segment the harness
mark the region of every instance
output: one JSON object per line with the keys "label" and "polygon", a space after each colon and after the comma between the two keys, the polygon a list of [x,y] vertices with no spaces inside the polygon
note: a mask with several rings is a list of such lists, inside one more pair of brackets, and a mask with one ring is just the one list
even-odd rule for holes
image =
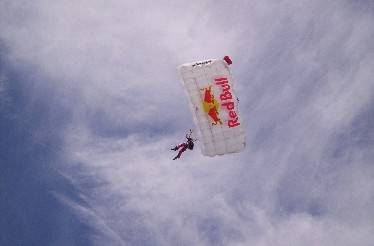
{"label": "harness", "polygon": [[187,141],[186,145],[187,143],[187,148],[191,150],[193,150],[194,146],[194,141],[197,141],[195,140],[192,138],[191,139],[192,132],[191,128],[188,134],[186,134]]}
{"label": "harness", "polygon": [[191,150],[193,150],[194,146],[193,140],[190,138],[188,138],[187,144],[187,148]]}

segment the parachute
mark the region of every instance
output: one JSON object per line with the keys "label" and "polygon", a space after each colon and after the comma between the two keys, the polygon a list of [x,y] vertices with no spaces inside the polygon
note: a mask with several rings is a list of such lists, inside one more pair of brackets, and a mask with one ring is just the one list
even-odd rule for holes
{"label": "parachute", "polygon": [[190,108],[192,112],[195,124],[198,130],[198,136],[200,141],[201,151],[203,155],[208,156],[222,155],[230,153],[234,153],[242,151],[245,147],[245,132],[242,120],[238,110],[238,100],[234,92],[232,75],[229,66],[232,62],[228,55],[223,59],[213,59],[183,64],[178,67],[178,69],[182,78],[182,82],[189,100]]}

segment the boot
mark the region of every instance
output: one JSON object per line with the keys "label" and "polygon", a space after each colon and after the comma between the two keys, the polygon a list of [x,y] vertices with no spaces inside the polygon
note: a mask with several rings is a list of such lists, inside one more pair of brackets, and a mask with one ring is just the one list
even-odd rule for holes
{"label": "boot", "polygon": [[172,150],[176,151],[178,149],[177,146],[171,149]]}

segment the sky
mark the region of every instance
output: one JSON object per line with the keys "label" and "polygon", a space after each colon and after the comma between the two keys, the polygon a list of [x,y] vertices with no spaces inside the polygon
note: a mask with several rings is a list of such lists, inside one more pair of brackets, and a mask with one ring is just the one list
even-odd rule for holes
{"label": "sky", "polygon": [[[48,1],[0,0],[0,245],[57,245],[227,245],[282,246],[313,245],[370,246],[374,240],[374,2],[370,0],[253,0],[223,1],[219,0],[181,1],[62,0]],[[173,162],[174,153],[169,149],[184,139],[185,132],[194,126],[188,103],[177,69],[180,64],[213,58],[220,58],[230,54],[236,93],[240,99],[239,112],[245,126],[247,145],[244,152],[210,158],[201,155],[198,141],[196,150],[186,152],[181,159]]]}

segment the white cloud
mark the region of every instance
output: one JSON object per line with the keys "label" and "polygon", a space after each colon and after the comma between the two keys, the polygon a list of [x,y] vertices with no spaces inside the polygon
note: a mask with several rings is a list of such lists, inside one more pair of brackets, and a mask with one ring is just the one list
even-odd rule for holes
{"label": "white cloud", "polygon": [[[104,231],[112,231],[116,242],[138,243],[147,242],[154,245],[333,245],[368,245],[372,242],[374,225],[366,214],[374,214],[371,158],[373,142],[369,140],[364,147],[358,146],[353,137],[364,139],[374,136],[369,125],[359,129],[355,136],[343,134],[355,130],[355,124],[364,112],[372,112],[373,88],[373,74],[372,15],[354,11],[339,1],[324,2],[320,1],[273,1],[229,3],[204,1],[173,3],[156,3],[148,1],[134,3],[113,1],[68,1],[4,2],[1,6],[1,38],[10,49],[10,58],[13,62],[33,64],[60,92],[60,101],[70,108],[74,116],[65,134],[66,150],[74,165],[82,165],[85,172],[78,174],[66,172],[87,195],[92,211],[66,202]],[[172,161],[173,153],[169,149],[184,137],[183,129],[191,126],[192,122],[175,67],[183,62],[221,56],[228,53],[234,56],[233,69],[241,99],[241,111],[247,122],[248,148],[241,154],[212,158],[202,157],[198,151],[188,152],[179,161]],[[100,180],[96,187],[86,187],[82,178]],[[346,136],[348,144],[340,142],[341,135]],[[366,138],[361,131],[369,131]],[[338,151],[346,153],[337,157]]]}

